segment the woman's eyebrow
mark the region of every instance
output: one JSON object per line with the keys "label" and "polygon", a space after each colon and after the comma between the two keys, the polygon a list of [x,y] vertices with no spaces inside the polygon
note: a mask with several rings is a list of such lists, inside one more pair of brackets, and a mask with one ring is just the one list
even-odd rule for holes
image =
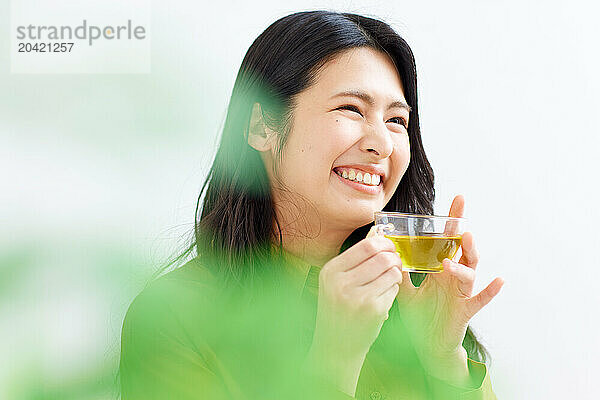
{"label": "woman's eyebrow", "polygon": [[[357,89],[347,90],[333,95],[330,99],[343,96],[349,96],[358,98],[364,101],[372,107],[375,103],[375,99],[369,94],[361,90]],[[405,102],[401,100],[395,100],[389,104],[387,109],[394,108],[392,107],[397,107],[405,109],[409,112],[411,111],[411,107]]]}

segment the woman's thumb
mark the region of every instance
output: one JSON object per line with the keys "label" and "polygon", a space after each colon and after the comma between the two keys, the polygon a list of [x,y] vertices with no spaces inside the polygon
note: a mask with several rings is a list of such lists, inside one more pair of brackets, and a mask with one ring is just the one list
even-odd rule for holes
{"label": "woman's thumb", "polygon": [[377,230],[375,225],[371,227],[366,237],[367,238],[371,237],[377,234]]}

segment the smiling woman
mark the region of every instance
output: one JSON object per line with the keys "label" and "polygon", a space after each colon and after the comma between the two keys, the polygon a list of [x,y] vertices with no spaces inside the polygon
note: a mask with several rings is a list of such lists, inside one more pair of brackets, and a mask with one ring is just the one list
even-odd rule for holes
{"label": "smiling woman", "polygon": [[[294,96],[293,114],[281,159],[277,161],[275,143],[271,138],[277,136],[276,131],[260,123],[260,112],[255,112],[252,125],[257,128],[250,132],[249,143],[261,154],[269,179],[278,220],[282,227],[283,247],[311,264],[322,265],[339,253],[341,243],[356,229],[373,221],[373,213],[382,209],[391,199],[409,165],[410,153],[408,129],[398,120],[409,120],[408,107],[397,106],[406,104],[402,82],[391,58],[384,52],[368,47],[356,47],[341,51],[322,66],[314,76],[314,83]],[[285,200],[298,204],[305,200],[309,203],[299,215],[296,208],[276,207]],[[383,177],[377,186],[370,185],[372,175]],[[347,172],[350,179],[339,179],[339,170]],[[298,238],[298,231],[303,231],[305,238]]]}
{"label": "smiling woman", "polygon": [[[256,399],[284,398],[363,399],[495,399],[485,362],[485,352],[466,325],[455,329],[450,321],[458,308],[449,308],[453,277],[414,287],[391,240],[369,233],[377,210],[432,214],[434,197],[433,174],[421,142],[418,112],[416,70],[410,47],[387,23],[354,14],[320,11],[293,13],[273,23],[250,46],[237,75],[217,155],[198,198],[194,242],[173,264],[192,256],[192,261],[152,281],[130,306],[123,325],[120,373],[123,398]],[[455,347],[431,346],[415,338],[419,336],[450,338]],[[477,260],[471,238],[464,252],[473,270]],[[406,307],[410,296],[420,299],[421,307]],[[497,285],[483,291],[488,302],[494,295]],[[435,302],[419,297],[419,293],[434,294]],[[453,206],[462,208],[461,197]]]}

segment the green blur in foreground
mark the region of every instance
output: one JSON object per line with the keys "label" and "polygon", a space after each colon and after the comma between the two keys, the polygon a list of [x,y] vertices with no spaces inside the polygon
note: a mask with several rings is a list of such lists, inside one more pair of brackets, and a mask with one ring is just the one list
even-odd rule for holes
{"label": "green blur in foreground", "polygon": [[55,234],[53,238],[33,236],[29,241],[8,247],[0,256],[0,318],[2,322],[0,351],[3,361],[0,365],[0,400],[77,400],[92,399],[115,400],[118,396],[116,375],[119,355],[119,338],[124,314],[134,294],[140,290],[139,284],[147,280],[148,262],[130,247],[97,237],[93,239]]}
{"label": "green blur in foreground", "polygon": [[196,258],[185,265],[162,276],[146,287],[130,306],[123,325],[120,376],[123,399],[348,399],[399,398],[422,399],[495,399],[485,365],[471,360],[468,365],[480,384],[480,388],[470,389],[456,388],[426,376],[411,345],[404,338],[401,320],[395,302],[377,340],[370,349],[361,372],[355,397],[344,393],[315,374],[302,368],[304,358],[310,346],[314,329],[318,291],[318,268],[296,262],[275,261],[261,269],[260,277],[252,285],[224,286],[207,266]]}

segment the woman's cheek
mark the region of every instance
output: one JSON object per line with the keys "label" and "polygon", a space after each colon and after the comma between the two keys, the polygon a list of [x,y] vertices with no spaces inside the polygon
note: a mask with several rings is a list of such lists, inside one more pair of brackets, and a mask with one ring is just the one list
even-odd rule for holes
{"label": "woman's cheek", "polygon": [[345,123],[341,123],[336,126],[332,136],[336,147],[341,152],[345,151],[360,141],[363,134],[357,124],[350,122]]}
{"label": "woman's cheek", "polygon": [[394,153],[397,153],[395,158],[399,160],[401,164],[407,164],[410,159],[410,144],[409,140],[408,135],[400,135],[396,141],[394,147]]}
{"label": "woman's cheek", "polygon": [[317,140],[322,149],[326,149],[326,153],[330,154],[340,154],[352,145],[353,141],[356,141],[356,136],[353,132],[353,128],[348,124],[341,121],[338,123],[328,124],[321,129],[319,134]]}
{"label": "woman's cheek", "polygon": [[403,135],[406,137],[399,138],[394,144],[394,149],[392,153],[390,166],[392,170],[393,178],[388,181],[389,186],[385,189],[387,190],[386,196],[390,197],[397,188],[399,183],[407,169],[410,161],[410,149],[408,139],[406,135]]}

